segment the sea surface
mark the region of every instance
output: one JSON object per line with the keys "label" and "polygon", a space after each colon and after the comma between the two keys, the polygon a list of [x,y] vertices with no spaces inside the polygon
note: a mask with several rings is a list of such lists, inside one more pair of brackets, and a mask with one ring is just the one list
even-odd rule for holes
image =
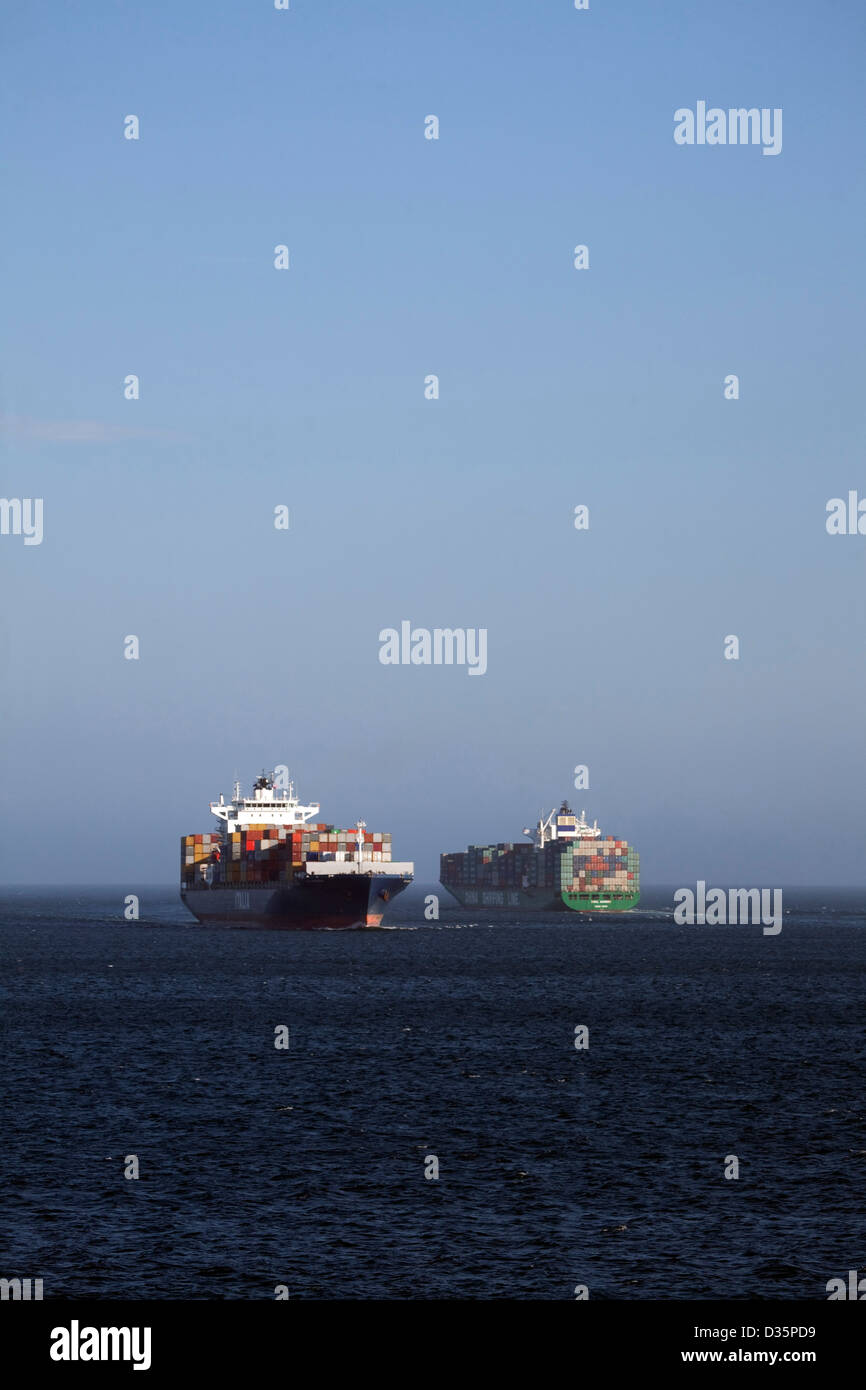
{"label": "sea surface", "polygon": [[[280,1284],[296,1299],[572,1299],[581,1284],[593,1299],[825,1299],[827,1279],[866,1270],[865,893],[788,889],[781,934],[767,937],[758,926],[675,926],[670,892],[646,893],[639,911],[625,919],[502,921],[456,909],[425,922],[422,889],[393,905],[384,932],[289,933],[199,927],[173,889],[6,889],[0,894],[3,1076],[0,1277],[43,1278],[45,1298],[273,1299]],[[140,894],[140,921],[123,920],[124,895]],[[281,1025],[289,1029],[289,1049],[274,1046]],[[578,1028],[588,1028],[588,1048],[574,1047]],[[123,1176],[135,1155],[139,1178]]]}

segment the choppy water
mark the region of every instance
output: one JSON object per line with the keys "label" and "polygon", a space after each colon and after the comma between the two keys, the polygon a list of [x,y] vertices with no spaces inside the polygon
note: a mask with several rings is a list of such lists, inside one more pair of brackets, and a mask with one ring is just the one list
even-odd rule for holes
{"label": "choppy water", "polygon": [[[78,889],[48,893],[6,890],[0,903],[3,1007],[2,1277],[43,1277],[46,1297],[271,1298],[280,1283],[296,1298],[571,1298],[576,1284],[588,1284],[591,1298],[824,1298],[827,1279],[866,1266],[863,1032],[866,938],[863,896],[790,891],[782,934],[766,938],[758,927],[676,927],[663,907],[670,894],[628,922],[502,924],[455,910],[428,924],[407,896],[391,912],[394,932],[313,934],[223,930],[192,925],[174,890],[141,889],[142,922],[120,921],[124,891]],[[274,1028],[290,1027],[290,1050],[274,1049]],[[138,1155],[140,1179],[124,1179],[124,1158]],[[724,1179],[726,1155],[739,1158],[739,1180]],[[439,1158],[439,1181],[424,1179],[427,1155]],[[577,1025],[589,1027],[589,1050],[573,1047]]]}

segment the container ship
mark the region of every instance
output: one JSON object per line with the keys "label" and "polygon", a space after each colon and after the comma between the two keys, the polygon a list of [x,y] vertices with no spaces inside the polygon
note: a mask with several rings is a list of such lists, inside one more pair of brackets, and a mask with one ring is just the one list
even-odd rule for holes
{"label": "container ship", "polygon": [[210,811],[220,824],[217,831],[181,837],[181,898],[199,922],[284,929],[340,929],[380,926],[386,906],[413,880],[414,864],[391,860],[391,834],[368,832],[364,820],[347,830],[319,821],[311,823],[321,810],[318,803],[301,805],[289,780],[287,790],[276,787],[274,774],[263,773],[256,779],[251,798],[242,797],[240,783],[235,782],[232,801],[210,802]]}
{"label": "container ship", "polygon": [[590,827],[584,812],[578,817],[564,801],[559,810],[539,819],[535,832],[527,828],[523,833],[535,839],[535,843],[502,843],[484,846],[470,845],[465,852],[440,855],[440,882],[463,906],[512,911],[547,913],[561,911],[612,913],[629,911],[639,902],[639,855],[625,841],[603,837],[596,822]]}

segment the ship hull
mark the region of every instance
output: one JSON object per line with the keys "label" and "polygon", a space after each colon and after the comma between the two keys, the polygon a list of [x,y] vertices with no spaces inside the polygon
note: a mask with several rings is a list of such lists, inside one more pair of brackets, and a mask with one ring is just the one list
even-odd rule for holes
{"label": "ship hull", "polygon": [[380,926],[387,906],[409,884],[403,877],[388,874],[346,875],[308,879],[290,885],[216,884],[181,888],[180,895],[190,912],[203,924],[278,930],[345,930]]}
{"label": "ship hull", "polygon": [[639,892],[621,893],[614,891],[577,891],[563,890],[561,896],[564,906],[573,912],[616,913],[631,911],[637,906],[640,896]]}
{"label": "ship hull", "polygon": [[515,888],[465,887],[461,885],[443,884],[445,888],[462,906],[512,914],[533,913],[547,915],[560,912],[616,914],[631,911],[639,902],[639,893],[622,893],[601,891],[573,892],[566,890],[559,892],[551,888]]}

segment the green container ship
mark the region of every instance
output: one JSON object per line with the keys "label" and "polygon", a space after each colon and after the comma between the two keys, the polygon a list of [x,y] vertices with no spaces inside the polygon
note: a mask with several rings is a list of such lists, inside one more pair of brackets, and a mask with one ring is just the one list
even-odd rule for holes
{"label": "green container ship", "polygon": [[524,834],[534,838],[534,843],[520,842],[481,846],[470,845],[465,852],[440,855],[440,883],[464,906],[504,911],[548,913],[569,910],[581,913],[621,913],[633,909],[639,901],[639,854],[624,841],[603,836],[596,822],[589,826],[584,812],[576,815],[564,801],[559,810],[539,819],[536,830],[524,829]]}

